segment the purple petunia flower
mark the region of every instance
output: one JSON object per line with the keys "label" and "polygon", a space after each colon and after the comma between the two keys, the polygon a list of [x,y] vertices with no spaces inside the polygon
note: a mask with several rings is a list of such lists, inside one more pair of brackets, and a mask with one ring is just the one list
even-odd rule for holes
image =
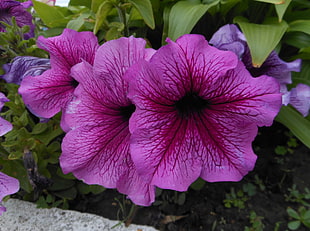
{"label": "purple petunia flower", "polygon": [[262,65],[258,68],[252,66],[252,60],[249,48],[247,44],[246,39],[237,27],[237,25],[229,24],[222,27],[214,34],[210,40],[210,43],[218,49],[231,51],[238,55],[250,73],[255,77],[262,75],[267,75],[276,78],[280,84],[287,84],[292,83],[291,76],[291,71],[300,72],[301,60],[298,59],[292,62],[285,62],[279,58],[276,52],[274,51],[270,54]]}
{"label": "purple petunia flower", "polygon": [[289,95],[290,97],[290,104],[295,108],[305,117],[309,114],[310,106],[310,86],[303,84],[299,84],[294,88],[292,88]]}
{"label": "purple petunia flower", "polygon": [[36,76],[40,75],[45,71],[50,68],[50,63],[49,59],[35,57],[27,56],[18,56],[13,59],[11,63],[5,64],[3,65],[3,69],[6,73],[4,75],[0,76],[0,78],[4,79],[7,83],[14,83],[19,85],[24,77],[27,76]]}
{"label": "purple petunia flower", "polygon": [[[213,36],[210,41],[210,45],[211,44],[219,49],[231,51],[238,55],[248,70],[254,77],[262,75],[267,75],[273,77],[278,80],[281,85],[281,90],[280,90],[283,95],[282,100],[283,105],[287,105],[290,101],[290,92],[287,91],[286,85],[292,83],[291,74],[292,71],[299,72],[301,67],[301,61],[300,59],[290,62],[285,62],[281,60],[275,51],[272,51],[263,64],[259,68],[253,67],[252,62],[250,51],[244,36],[240,31],[235,25],[231,24],[232,25],[225,25],[218,30]],[[292,105],[297,101],[299,106],[294,108],[300,111],[303,115],[308,114],[303,111],[308,107],[308,103],[303,96],[304,94],[303,92],[299,94],[295,91],[300,88],[296,88],[293,93],[295,96]],[[300,96],[301,99],[295,98]],[[304,87],[299,89],[306,89]]]}
{"label": "purple petunia flower", "polygon": [[[0,117],[0,136],[1,136],[12,130],[12,124],[9,122]],[[9,101],[5,96],[4,94],[0,92],[0,110],[1,112],[3,105],[4,107],[5,102],[8,102]]]}
{"label": "purple petunia flower", "polygon": [[74,90],[78,83],[70,74],[71,67],[84,60],[92,64],[95,56],[95,52],[99,46],[96,36],[91,32],[78,32],[66,28],[60,36],[45,38],[41,36],[39,37],[37,42],[39,47],[49,52],[50,58],[51,69],[47,70],[38,76],[27,76],[22,80],[19,92],[22,96],[23,100],[29,109],[37,116],[46,118],[50,118],[60,111],[65,109],[68,103],[72,99]]}
{"label": "purple petunia flower", "polygon": [[75,90],[76,99],[71,102],[65,115],[66,122],[73,129],[65,135],[62,144],[62,153],[60,159],[60,164],[64,173],[72,172],[79,179],[81,179],[88,184],[98,184],[108,188],[116,188],[122,193],[127,194],[130,199],[135,203],[141,205],[149,205],[155,200],[154,187],[142,181],[135,168],[129,152],[130,138],[130,134],[128,126],[130,117],[135,108],[131,101],[127,98],[127,83],[123,81],[123,76],[126,70],[133,64],[141,59],[149,59],[154,52],[154,49],[145,49],[145,41],[142,39],[131,37],[109,41],[102,45],[97,51],[93,67],[86,62],[78,64],[72,68],[71,75],[80,82],[79,86]]}
{"label": "purple petunia flower", "polygon": [[253,78],[238,59],[234,53],[227,51],[222,51],[209,45],[202,35],[184,35],[175,42],[168,40],[168,44],[162,47],[154,54],[149,62],[141,61],[129,69],[125,77],[129,84],[129,91],[128,96],[137,107],[130,120],[129,129],[132,134],[130,151],[137,170],[141,177],[152,185],[173,190],[184,191],[199,177],[207,181],[237,181],[254,168],[256,156],[253,152],[251,144],[257,134],[258,126],[270,126],[281,107],[281,95],[279,91],[279,85],[275,79],[267,76]]}
{"label": "purple petunia flower", "polygon": [[[23,3],[13,0],[1,0],[0,3],[0,21],[4,22],[8,24],[11,24],[12,17],[15,17],[17,25],[20,27],[22,27],[26,25],[30,26],[30,31],[24,35],[24,38],[27,39],[34,37],[34,32],[35,26],[32,22],[32,15],[25,9],[32,5],[32,1],[28,1]],[[1,22],[0,25],[0,32],[5,32],[5,27]]]}
{"label": "purple petunia flower", "polygon": [[0,215],[2,215],[2,213],[6,211],[6,208],[3,206],[1,204],[2,199],[6,196],[12,194],[16,193],[19,189],[19,181],[16,179],[5,174],[1,172],[0,171]]}

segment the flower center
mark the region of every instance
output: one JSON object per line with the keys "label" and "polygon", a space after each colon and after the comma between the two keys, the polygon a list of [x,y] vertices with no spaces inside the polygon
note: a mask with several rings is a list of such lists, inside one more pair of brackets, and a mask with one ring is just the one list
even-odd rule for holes
{"label": "flower center", "polygon": [[79,82],[74,79],[72,79],[70,83],[70,85],[74,87],[75,88],[78,86]]}
{"label": "flower center", "polygon": [[209,104],[210,106],[210,102],[206,100],[201,97],[195,92],[188,92],[179,100],[174,104],[174,105],[178,112],[180,116],[184,117],[185,118],[189,117],[190,115],[195,113],[199,113],[204,109],[208,107]]}
{"label": "flower center", "polygon": [[132,105],[124,106],[120,107],[119,110],[120,114],[126,122],[127,121],[130,119],[130,118],[132,114],[135,110],[136,108],[134,104],[130,104]]}

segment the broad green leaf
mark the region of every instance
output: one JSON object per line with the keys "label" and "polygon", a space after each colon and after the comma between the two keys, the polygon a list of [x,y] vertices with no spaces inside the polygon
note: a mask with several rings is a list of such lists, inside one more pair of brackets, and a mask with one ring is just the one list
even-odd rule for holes
{"label": "broad green leaf", "polygon": [[44,3],[33,0],[33,6],[36,12],[39,16],[46,26],[53,28],[54,27],[65,27],[67,23],[67,21],[64,17],[64,16],[56,7],[50,6]]}
{"label": "broad green leaf", "polygon": [[269,55],[275,48],[281,39],[288,27],[287,23],[283,21],[279,23],[262,24],[258,24],[250,23],[243,18],[237,17],[233,22],[238,23],[247,40],[252,58],[252,65],[255,67],[260,67]]}
{"label": "broad green leaf", "polygon": [[286,33],[282,40],[284,42],[289,45],[294,46],[292,47],[303,48],[310,47],[310,35],[306,34],[307,33],[300,32],[294,31],[296,32],[290,32]]}
{"label": "broad green leaf", "polygon": [[70,6],[85,6],[90,9],[91,9],[92,0],[70,0],[69,5]]}
{"label": "broad green leaf", "polygon": [[155,22],[153,12],[152,5],[150,0],[128,0],[129,2],[133,4],[135,8],[139,11],[145,22],[151,29],[154,29],[155,27]]}
{"label": "broad green leaf", "polygon": [[303,32],[310,35],[310,20],[298,20],[294,21],[289,24],[289,29],[287,30],[292,31],[298,31]]}
{"label": "broad green leaf", "polygon": [[285,14],[287,8],[291,2],[293,0],[284,0],[286,1],[282,4],[275,4],[275,8],[278,16],[279,22],[281,22],[284,14]]}
{"label": "broad green leaf", "polygon": [[282,4],[286,1],[284,0],[254,0],[257,1],[264,2],[267,3],[278,4]]}
{"label": "broad green leaf", "polygon": [[99,30],[100,28],[104,23],[106,19],[106,18],[110,12],[113,8],[115,6],[109,0],[105,0],[100,6],[96,14],[96,20],[93,33],[96,34]]}
{"label": "broad green leaf", "polygon": [[233,7],[238,3],[242,1],[240,0],[221,0],[220,3],[220,11],[222,15],[226,15],[231,9]]}
{"label": "broad green leaf", "polygon": [[217,5],[219,2],[219,0],[214,0],[207,4],[202,4],[198,2],[182,1],[177,2],[171,9],[170,13],[169,18],[168,37],[173,40],[175,40],[182,35],[190,33],[193,28],[200,18],[213,6]]}
{"label": "broad green leaf", "polygon": [[310,148],[310,135],[309,137],[310,131],[310,121],[305,118],[299,113],[294,109],[289,106],[282,106],[281,110],[280,111],[275,120],[281,123],[291,130],[291,132],[306,146]]}
{"label": "broad green leaf", "polygon": [[105,0],[92,0],[91,5],[91,10],[95,13],[96,13],[100,6],[104,1],[107,1]]}

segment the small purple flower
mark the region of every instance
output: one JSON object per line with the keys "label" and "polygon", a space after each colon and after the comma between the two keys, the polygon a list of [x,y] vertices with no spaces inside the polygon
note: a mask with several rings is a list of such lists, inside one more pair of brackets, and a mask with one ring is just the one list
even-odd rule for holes
{"label": "small purple flower", "polygon": [[19,85],[24,77],[27,76],[36,76],[40,75],[45,71],[50,68],[50,63],[49,59],[35,57],[27,56],[18,56],[13,59],[11,63],[5,64],[3,65],[3,69],[6,73],[0,77],[6,81],[8,83],[14,83]]}
{"label": "small purple flower", "polygon": [[290,96],[290,104],[295,108],[305,117],[309,114],[310,106],[310,86],[303,84],[298,84],[296,87],[296,88],[291,89],[289,96]]}
{"label": "small purple flower", "polygon": [[[0,117],[0,136],[2,136],[8,132],[12,130],[12,124],[9,122]],[[0,110],[1,112],[3,105],[4,107],[5,102],[8,102],[9,101],[5,96],[4,94],[0,92]]]}
{"label": "small purple flower", "polygon": [[[27,39],[34,37],[34,32],[35,26],[32,22],[32,15],[25,9],[32,5],[32,1],[28,1],[23,3],[13,0],[1,0],[0,3],[0,21],[2,21],[8,24],[11,24],[12,17],[15,17],[17,25],[20,27],[22,27],[26,25],[30,26],[30,31],[24,35],[24,38]],[[0,32],[5,32],[5,27],[1,22],[0,25]]]}
{"label": "small purple flower", "polygon": [[255,77],[262,75],[267,75],[272,77],[278,80],[281,85],[281,93],[283,93],[283,105],[287,105],[289,101],[289,95],[287,91],[286,85],[292,83],[291,74],[292,71],[299,72],[301,67],[301,61],[300,59],[290,62],[285,62],[281,60],[275,51],[272,51],[263,64],[258,68],[253,66],[250,51],[245,38],[236,25],[228,24],[220,28],[213,36],[209,42],[218,49],[231,51],[238,55],[240,59],[245,65],[248,71]]}
{"label": "small purple flower", "polygon": [[98,184],[108,188],[116,188],[122,193],[126,194],[135,203],[141,205],[149,205],[155,200],[154,187],[143,181],[137,173],[129,152],[130,140],[130,134],[128,126],[130,117],[135,108],[131,101],[126,96],[128,88],[127,83],[123,81],[123,76],[126,70],[134,63],[141,59],[148,59],[155,52],[151,49],[145,49],[145,41],[142,39],[131,37],[129,38],[122,38],[104,43],[97,51],[93,67],[86,62],[75,65],[72,69],[71,75],[80,83],[75,91],[76,99],[71,102],[65,114],[66,123],[72,128],[65,136],[62,143],[62,153],[60,159],[60,164],[64,173],[72,172],[79,179],[81,179],[88,184]]}
{"label": "small purple flower", "polygon": [[5,196],[16,193],[19,189],[19,181],[16,179],[5,174],[1,172],[0,171],[0,215],[2,215],[2,213],[6,211],[6,209],[3,205],[2,207],[1,203],[2,200]]}
{"label": "small purple flower", "polygon": [[27,76],[22,80],[19,92],[28,108],[37,116],[45,118],[50,118],[60,111],[65,109],[67,105],[72,99],[74,90],[78,83],[70,74],[71,67],[84,60],[92,64],[95,56],[95,52],[99,46],[98,44],[97,37],[91,32],[78,32],[66,28],[60,36],[45,38],[41,36],[39,37],[37,42],[39,47],[49,52],[50,58],[51,69],[47,70],[38,76]]}
{"label": "small purple flower", "polygon": [[134,163],[140,176],[152,185],[173,190],[184,191],[199,177],[207,181],[237,181],[254,168],[256,156],[253,152],[251,144],[257,133],[257,127],[271,125],[281,106],[281,96],[278,82],[271,77],[263,76],[253,79],[234,53],[227,51],[222,51],[209,45],[202,35],[184,35],[175,42],[168,40],[168,44],[162,47],[154,54],[149,62],[140,61],[129,69],[124,78],[130,83],[128,96],[137,107],[130,119],[129,128],[132,134],[130,151]]}

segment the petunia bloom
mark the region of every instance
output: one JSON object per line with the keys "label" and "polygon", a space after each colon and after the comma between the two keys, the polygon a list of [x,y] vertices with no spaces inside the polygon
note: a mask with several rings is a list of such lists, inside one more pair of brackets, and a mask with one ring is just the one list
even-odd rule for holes
{"label": "petunia bloom", "polygon": [[280,59],[276,52],[272,51],[263,64],[258,68],[252,66],[252,60],[249,48],[247,44],[246,39],[236,25],[231,24],[227,24],[222,27],[214,34],[210,40],[210,43],[218,49],[231,51],[238,55],[250,73],[255,77],[262,75],[268,75],[277,79],[280,84],[288,84],[292,83],[291,76],[291,71],[299,72],[301,65],[301,60],[300,59],[290,62],[286,62]]}
{"label": "petunia bloom", "polygon": [[135,108],[131,101],[127,98],[127,83],[123,81],[123,76],[126,70],[133,64],[141,59],[148,59],[155,52],[151,49],[145,49],[145,41],[142,39],[131,37],[108,41],[97,50],[93,67],[86,62],[75,65],[72,69],[71,75],[80,83],[74,92],[76,99],[70,103],[65,115],[66,121],[71,128],[64,138],[62,144],[62,153],[60,157],[60,164],[64,173],[72,172],[78,179],[81,179],[88,184],[98,184],[108,188],[117,188],[119,192],[126,194],[135,203],[139,205],[149,205],[155,200],[154,187],[142,181],[136,171],[129,152],[130,140],[130,134],[128,126],[130,117]]}
{"label": "petunia bloom", "polygon": [[[13,0],[1,0],[0,3],[0,21],[4,22],[8,24],[11,24],[12,17],[15,17],[17,25],[20,27],[22,27],[26,25],[30,26],[30,31],[24,35],[24,38],[27,39],[34,37],[34,32],[35,26],[32,22],[32,15],[26,10],[32,3],[33,2],[29,1],[23,3]],[[5,27],[1,22],[0,25],[0,32],[6,32]]]}
{"label": "petunia bloom", "polygon": [[273,78],[266,76],[252,77],[234,53],[229,51],[222,51],[209,45],[202,35],[184,35],[174,42],[169,39],[167,45],[160,48],[152,57],[149,62],[140,61],[128,70],[125,78],[129,83],[128,96],[137,107],[130,119],[129,128],[132,134],[130,152],[138,173],[146,181],[161,188],[184,191],[199,177],[209,182],[222,181],[238,181],[254,167],[256,160],[251,144],[257,134],[258,126],[270,126],[281,107],[281,96],[278,82]]}
{"label": "petunia bloom", "polygon": [[289,97],[290,95],[290,104],[300,112],[304,117],[308,116],[310,108],[310,86],[303,84],[298,84],[296,87],[291,89],[290,92]]}
{"label": "petunia bloom", "polygon": [[68,103],[72,99],[74,90],[78,83],[70,74],[71,67],[84,60],[92,64],[95,56],[95,52],[99,46],[96,36],[91,32],[78,32],[66,28],[60,36],[45,38],[41,36],[38,39],[37,43],[39,47],[49,52],[51,69],[47,70],[38,76],[26,76],[22,81],[18,92],[22,95],[23,100],[29,109],[37,116],[46,118],[50,118],[60,111],[65,109]]}
{"label": "petunia bloom", "polygon": [[[7,121],[0,117],[0,136],[1,136],[12,130],[12,128],[13,128],[11,123]],[[0,111],[1,111],[5,103],[9,101],[10,100],[6,98],[4,94],[0,92]]]}
{"label": "petunia bloom", "polygon": [[7,83],[14,83],[19,85],[24,77],[27,76],[35,76],[40,75],[45,71],[50,68],[50,63],[49,59],[35,57],[27,56],[18,56],[13,59],[11,63],[8,63],[3,65],[3,69],[6,73],[4,75],[0,76],[0,78],[4,79]]}
{"label": "petunia bloom", "polygon": [[1,204],[2,199],[6,196],[12,194],[16,193],[19,189],[19,181],[16,179],[5,174],[1,172],[0,171],[0,215],[2,215],[2,213],[6,211],[6,208],[3,206]]}

